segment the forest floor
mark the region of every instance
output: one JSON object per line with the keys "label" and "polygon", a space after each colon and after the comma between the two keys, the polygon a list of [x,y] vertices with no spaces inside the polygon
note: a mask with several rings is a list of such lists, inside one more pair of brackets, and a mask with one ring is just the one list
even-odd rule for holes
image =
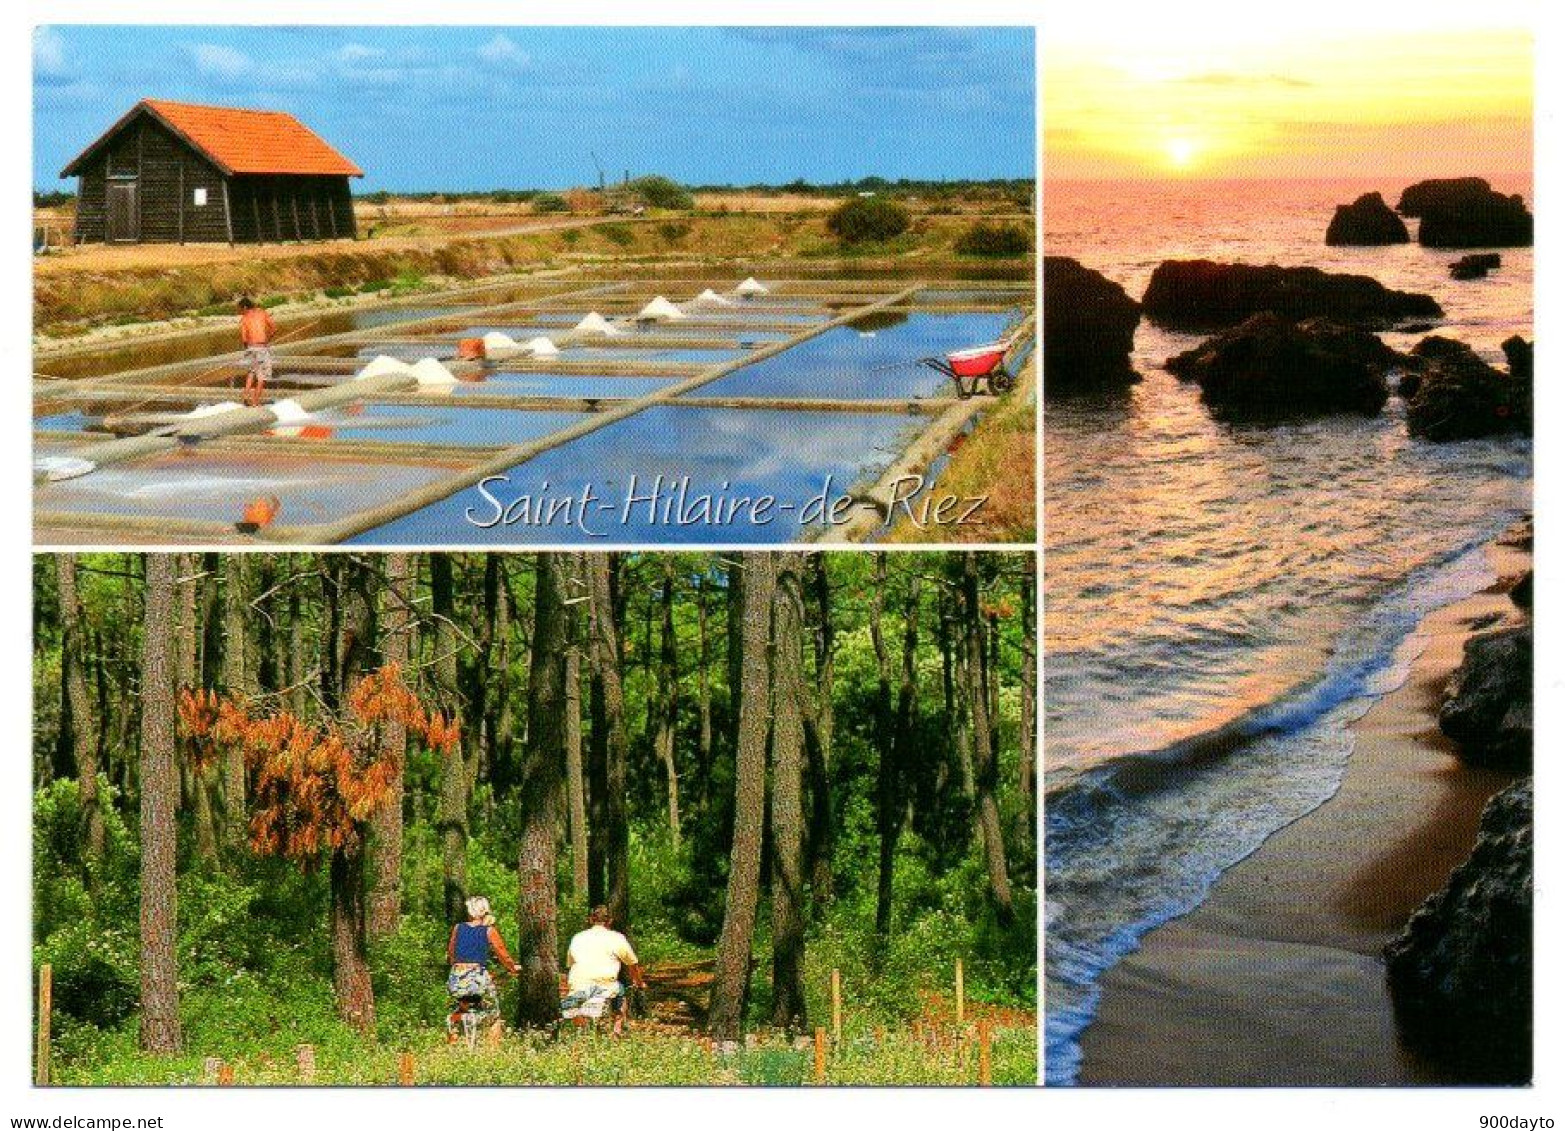
{"label": "forest floor", "polygon": [[398,1042],[348,1042],[309,1048],[309,1069],[297,1049],[265,1047],[224,1060],[192,1050],[160,1059],[135,1052],[96,1063],[59,1065],[52,1074],[54,1084],[232,1084],[237,1086],[344,1085],[877,1085],[882,1084],[975,1085],[983,1082],[981,1039],[989,1034],[988,1082],[1003,1086],[1029,1086],[1036,1082],[1037,1020],[1035,1011],[968,1001],[959,1025],[951,998],[935,993],[920,993],[918,1014],[897,1026],[873,1025],[850,1014],[844,1018],[842,1041],[824,1037],[824,1056],[817,1067],[815,1037],[760,1027],[736,1042],[715,1042],[704,1030],[713,963],[705,961],[659,963],[646,968],[647,992],[624,1037],[613,1038],[605,1021],[584,1030],[565,1025],[554,1035],[519,1032],[506,1025],[496,1039],[483,1039],[475,1047],[447,1042],[443,1029],[434,1026],[411,1033]]}

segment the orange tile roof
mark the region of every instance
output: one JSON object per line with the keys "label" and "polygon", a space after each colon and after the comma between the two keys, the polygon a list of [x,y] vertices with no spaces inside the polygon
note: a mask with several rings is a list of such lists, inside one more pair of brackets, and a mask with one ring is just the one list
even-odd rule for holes
{"label": "orange tile roof", "polygon": [[63,175],[71,175],[79,164],[139,111],[145,108],[229,174],[291,174],[363,176],[362,170],[291,115],[283,112],[220,107],[145,98],[66,169]]}

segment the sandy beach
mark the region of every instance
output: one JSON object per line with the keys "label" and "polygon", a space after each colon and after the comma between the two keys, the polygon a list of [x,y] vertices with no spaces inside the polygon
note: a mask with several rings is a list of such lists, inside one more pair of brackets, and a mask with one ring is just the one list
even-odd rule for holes
{"label": "sandy beach", "polygon": [[1530,554],[1501,538],[1487,551],[1498,580],[1493,587],[1429,614],[1416,631],[1426,642],[1405,684],[1382,698],[1355,726],[1356,746],[1345,780],[1332,800],[1272,836],[1259,850],[1226,873],[1200,908],[1154,931],[1104,978],[1099,1016],[1083,1036],[1081,1083],[1086,1085],[1263,1086],[1439,1084],[1453,1082],[1399,1047],[1380,952],[1383,945],[1471,851],[1483,805],[1512,775],[1463,767],[1434,722],[1441,692],[1461,658],[1463,641],[1474,631],[1521,617],[1505,590],[1530,565]]}

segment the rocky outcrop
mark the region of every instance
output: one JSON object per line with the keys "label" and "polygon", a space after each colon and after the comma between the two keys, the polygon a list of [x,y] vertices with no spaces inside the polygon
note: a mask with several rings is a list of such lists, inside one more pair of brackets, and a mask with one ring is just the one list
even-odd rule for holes
{"label": "rocky outcrop", "polygon": [[1440,729],[1459,746],[1461,759],[1468,764],[1498,769],[1529,770],[1533,761],[1533,701],[1532,694],[1533,648],[1532,627],[1527,624],[1476,634],[1466,640],[1462,662],[1446,687],[1438,716]]}
{"label": "rocky outcrop", "polygon": [[1404,222],[1385,202],[1379,192],[1362,194],[1351,205],[1338,205],[1326,233],[1325,241],[1328,246],[1377,246],[1410,243],[1410,235]]}
{"label": "rocky outcrop", "polygon": [[1519,335],[1514,335],[1501,343],[1501,348],[1506,358],[1511,377],[1531,383],[1533,375],[1533,344],[1525,340]]}
{"label": "rocky outcrop", "polygon": [[1402,359],[1374,335],[1320,319],[1294,324],[1272,313],[1262,313],[1211,338],[1194,348],[1167,360],[1165,367],[1179,378],[1199,383],[1204,401],[1223,416],[1251,419],[1286,419],[1341,412],[1375,415],[1389,398],[1385,373]]}
{"label": "rocky outcrop", "polygon": [[1119,285],[1068,257],[1048,256],[1044,259],[1043,338],[1044,383],[1047,393],[1123,387],[1140,380],[1129,362],[1135,331],[1140,319],[1140,307]]}
{"label": "rocky outcrop", "polygon": [[1368,276],[1324,272],[1318,268],[1214,262],[1206,260],[1168,260],[1155,269],[1141,303],[1149,320],[1171,329],[1192,331],[1213,330],[1234,326],[1259,313],[1271,312],[1293,322],[1323,315],[1345,325],[1367,328],[1390,327],[1409,319],[1439,317],[1444,312],[1429,295],[1390,290]]}
{"label": "rocky outcrop", "polygon": [[1405,189],[1400,196],[1396,210],[1406,217],[1421,217],[1433,210],[1450,209],[1481,198],[1484,194],[1493,191],[1488,181],[1478,177],[1432,179],[1419,182]]}
{"label": "rocky outcrop", "polygon": [[1479,177],[1420,182],[1404,191],[1397,207],[1403,215],[1420,217],[1418,242],[1426,247],[1449,248],[1532,246],[1533,241],[1533,218],[1521,195],[1507,196],[1494,190],[1487,181]]}
{"label": "rocky outcrop", "polygon": [[1498,269],[1501,265],[1501,256],[1497,253],[1477,253],[1464,256],[1450,265],[1449,272],[1451,278],[1461,281],[1468,281],[1488,276],[1489,271]]}
{"label": "rocky outcrop", "polygon": [[1460,1083],[1523,1084],[1532,1076],[1533,896],[1533,791],[1530,777],[1508,787],[1490,800],[1482,816],[1478,841],[1471,856],[1453,872],[1445,887],[1425,901],[1385,949],[1389,986],[1403,1039],[1412,1047],[1443,1062]]}
{"label": "rocky outcrop", "polygon": [[1425,440],[1450,441],[1513,433],[1525,433],[1531,430],[1532,381],[1499,371],[1486,363],[1467,344],[1437,336],[1424,339],[1410,352],[1414,362],[1421,370],[1415,390],[1407,394],[1408,432]]}
{"label": "rocky outcrop", "polygon": [[1533,589],[1533,571],[1529,568],[1509,586],[1508,595],[1512,601],[1518,608],[1529,611],[1532,607]]}

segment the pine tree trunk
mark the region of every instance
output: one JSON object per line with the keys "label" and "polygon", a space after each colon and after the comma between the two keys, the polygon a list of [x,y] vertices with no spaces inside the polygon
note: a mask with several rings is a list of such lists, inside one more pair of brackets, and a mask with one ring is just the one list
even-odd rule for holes
{"label": "pine tree trunk", "polygon": [[614,586],[615,559],[607,553],[586,554],[594,674],[600,686],[603,745],[603,798],[605,891],[603,897],[617,930],[627,933],[630,923],[628,860],[629,832],[626,806],[628,742],[626,734],[618,610]]}
{"label": "pine tree trunk", "polygon": [[897,760],[896,723],[893,711],[892,682],[892,663],[883,628],[884,597],[889,587],[888,560],[885,551],[876,552],[872,588],[869,626],[877,673],[874,716],[878,759],[876,785],[876,823],[878,846],[875,928],[878,935],[885,937],[890,933],[896,843],[900,829],[901,793]]}
{"label": "pine tree trunk", "polygon": [[668,823],[673,847],[677,850],[681,842],[679,780],[675,754],[678,705],[678,668],[674,618],[674,589],[675,579],[674,560],[670,554],[662,557],[663,579],[660,603],[662,616],[660,637],[658,715],[654,746],[665,773]]}
{"label": "pine tree trunk", "polygon": [[144,1051],[171,1054],[181,1047],[176,959],[177,906],[176,901],[176,814],[179,786],[176,764],[175,693],[175,611],[176,565],[173,555],[153,554],[146,557],[145,619],[141,670],[141,903],[140,907],[141,993],[140,1045]]}
{"label": "pine tree trunk", "polygon": [[[458,749],[446,754],[441,759],[440,786],[436,823],[441,835],[443,878],[443,903],[446,922],[450,924],[464,921],[467,890],[466,850],[468,835],[468,780],[463,753]],[[430,555],[433,627],[435,656],[433,668],[438,697],[443,707],[460,719],[463,715],[458,684],[458,645],[455,624],[454,584],[451,555],[436,552]]]}
{"label": "pine tree trunk", "polygon": [[984,636],[984,618],[979,596],[977,556],[968,550],[961,555],[961,586],[966,656],[967,697],[972,721],[973,774],[977,819],[982,840],[991,894],[1000,922],[1009,923],[1014,915],[999,814],[995,796],[997,781],[997,761],[993,744],[989,700],[983,679],[985,663]]}
{"label": "pine tree trunk", "polygon": [[1030,559],[1024,566],[1021,600],[1022,681],[1018,733],[1018,787],[1023,803],[1018,821],[1022,831],[1021,844],[1033,845],[1036,835],[1036,725],[1037,659],[1035,629],[1035,577],[1032,564]]}
{"label": "pine tree trunk", "polygon": [[[368,930],[371,939],[385,938],[396,931],[401,917],[400,882],[403,830],[403,800],[407,741],[405,725],[395,720],[382,724],[380,740],[381,757],[396,767],[388,787],[388,796],[371,820],[369,917]],[[412,555],[394,552],[384,557],[386,588],[383,604],[384,635],[382,650],[383,662],[400,666],[406,681],[412,626]]]}
{"label": "pine tree trunk", "polygon": [[732,685],[738,693],[734,827],[724,917],[718,944],[708,1020],[712,1036],[725,1040],[737,1040],[742,1030],[748,989],[750,960],[758,899],[764,813],[770,682],[770,637],[774,582],[774,560],[769,553],[743,553],[734,569],[744,571],[739,613],[740,652],[730,669],[743,673],[743,682]]}
{"label": "pine tree trunk", "polygon": [[807,838],[812,895],[818,906],[829,904],[834,899],[834,825],[831,780],[832,747],[834,738],[835,646],[830,583],[826,570],[826,554],[813,553],[808,556],[807,579],[810,599],[814,608],[813,638],[817,692],[806,718],[809,792],[810,799]]}
{"label": "pine tree trunk", "polygon": [[333,851],[330,859],[331,937],[333,964],[333,981],[338,1016],[364,1036],[373,1035],[375,1023],[375,1004],[368,958],[367,911],[365,897],[364,858],[362,852]]}
{"label": "pine tree trunk", "polygon": [[528,690],[528,724],[520,788],[522,829],[519,852],[518,1024],[523,1027],[550,1028],[558,1021],[559,1001],[558,934],[556,886],[556,832],[565,757],[565,655],[567,646],[565,555],[541,552],[537,557],[537,579],[532,662]]}
{"label": "pine tree trunk", "polygon": [[707,577],[704,571],[698,579],[697,594],[698,643],[697,686],[699,725],[697,760],[698,807],[704,817],[710,805],[711,777],[713,750],[713,725],[709,663],[711,659],[707,603]]}
{"label": "pine tree trunk", "polygon": [[56,560],[59,596],[62,618],[62,658],[63,682],[70,715],[70,736],[79,784],[84,859],[91,869],[101,862],[105,851],[105,827],[99,792],[98,730],[94,718],[94,706],[87,686],[84,665],[87,652],[83,628],[84,616],[77,586],[76,555],[58,553]]}
{"label": "pine tree trunk", "polygon": [[803,821],[802,794],[803,778],[804,714],[802,564],[798,555],[781,555],[774,602],[775,655],[772,667],[773,700],[771,833],[772,846],[773,1026],[792,1033],[808,1029],[803,973],[805,955]]}
{"label": "pine tree trunk", "polygon": [[563,677],[565,758],[568,801],[569,838],[572,863],[572,889],[579,900],[590,899],[590,845],[587,818],[587,793],[583,743],[581,689],[581,655],[584,644],[583,619],[577,600],[586,588],[580,554],[572,554],[568,563],[570,603],[566,611],[565,669]]}
{"label": "pine tree trunk", "polygon": [[[250,650],[246,644],[247,622],[250,612],[248,605],[246,554],[227,554],[223,559],[225,581],[224,598],[223,683],[229,694],[243,702],[250,701],[255,689],[246,665]],[[235,744],[223,750],[220,767],[223,804],[223,841],[226,850],[232,855],[242,851],[247,831],[246,776],[241,749]]]}

